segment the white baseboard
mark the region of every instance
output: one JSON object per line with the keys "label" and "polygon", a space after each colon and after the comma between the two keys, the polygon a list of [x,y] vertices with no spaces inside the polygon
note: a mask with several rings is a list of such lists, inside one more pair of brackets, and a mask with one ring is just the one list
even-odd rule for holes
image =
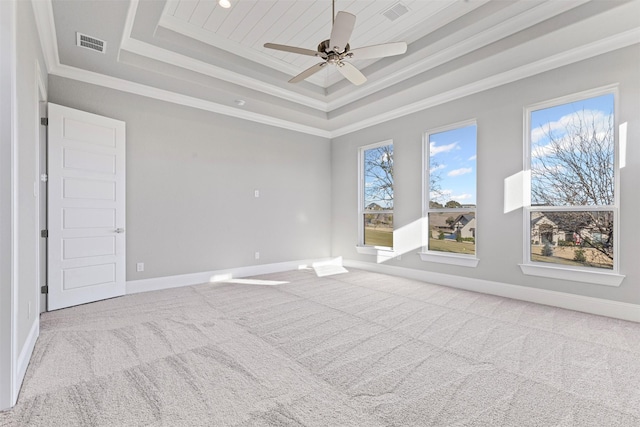
{"label": "white baseboard", "polygon": [[[26,373],[39,333],[39,318],[36,318],[33,323],[24,345],[19,355],[15,366],[17,367],[16,377],[14,383],[14,399],[17,401],[20,389],[24,380]],[[15,405],[15,400],[12,405]]]}
{"label": "white baseboard", "polygon": [[332,258],[324,258],[320,259],[314,259],[293,261],[233,268],[227,269],[154,278],[129,281],[126,282],[126,294],[130,294],[199,284],[231,279],[301,269],[299,268],[310,267],[315,263],[328,261]]}
{"label": "white baseboard", "polygon": [[531,302],[604,316],[637,322],[640,322],[640,305],[554,291],[466,277],[406,268],[352,260],[344,260],[345,266],[364,270],[383,273],[427,282],[440,285]]}

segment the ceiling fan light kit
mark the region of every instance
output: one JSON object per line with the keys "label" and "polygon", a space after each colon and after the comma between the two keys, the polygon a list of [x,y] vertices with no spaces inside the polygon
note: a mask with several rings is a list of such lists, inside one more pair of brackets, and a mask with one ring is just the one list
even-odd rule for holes
{"label": "ceiling fan light kit", "polygon": [[[340,11],[334,17],[330,38],[319,43],[316,51],[303,48],[272,43],[265,43],[263,47],[271,49],[321,58],[324,62],[316,64],[290,79],[288,83],[297,83],[309,77],[323,69],[328,64],[335,65],[338,71],[348,80],[355,85],[362,85],[367,79],[355,66],[344,59],[374,59],[403,54],[407,51],[407,46],[406,42],[398,42],[369,46],[351,50],[349,40],[355,26],[356,16],[348,12]],[[332,4],[335,8],[335,0]]]}

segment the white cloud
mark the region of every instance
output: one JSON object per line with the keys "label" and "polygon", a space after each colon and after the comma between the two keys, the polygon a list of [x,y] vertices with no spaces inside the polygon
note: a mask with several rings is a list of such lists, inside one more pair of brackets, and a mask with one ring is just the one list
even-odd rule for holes
{"label": "white cloud", "polygon": [[458,195],[454,195],[453,191],[449,189],[446,189],[439,192],[430,192],[430,200],[438,201],[444,204],[448,201],[453,200],[460,202],[466,200],[473,199],[473,195],[465,193]]}
{"label": "white cloud", "polygon": [[454,176],[458,176],[470,173],[472,172],[472,168],[461,168],[459,169],[453,170],[447,173],[447,176],[454,177]]}
{"label": "white cloud", "polygon": [[474,155],[470,157],[466,160],[471,161],[476,160],[477,156],[475,155]]}
{"label": "white cloud", "polygon": [[440,153],[447,152],[451,151],[457,148],[458,142],[455,142],[450,144],[438,146],[437,147],[436,142],[430,142],[430,156],[434,156]]}
{"label": "white cloud", "polygon": [[607,128],[609,124],[609,115],[602,111],[596,110],[585,110],[571,113],[563,116],[558,120],[540,124],[532,123],[531,138],[531,143],[535,144],[544,139],[546,139],[549,133],[553,134],[557,137],[562,137],[570,128],[579,126],[580,122],[583,122],[585,127],[589,129],[595,129],[601,132]]}

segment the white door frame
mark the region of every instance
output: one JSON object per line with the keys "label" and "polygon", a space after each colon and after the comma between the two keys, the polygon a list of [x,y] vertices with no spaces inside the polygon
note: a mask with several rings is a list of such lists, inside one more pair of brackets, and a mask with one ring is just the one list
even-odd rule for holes
{"label": "white door frame", "polygon": [[38,204],[36,214],[36,234],[38,237],[38,243],[36,246],[37,267],[36,279],[37,287],[36,291],[37,295],[37,304],[35,312],[38,317],[39,323],[39,313],[46,312],[46,294],[40,292],[40,287],[46,284],[47,275],[46,266],[47,240],[40,237],[40,229],[46,229],[47,208],[46,191],[47,182],[41,180],[42,174],[46,174],[47,166],[47,128],[40,123],[40,118],[47,118],[47,96],[46,87],[41,77],[41,70],[38,62],[36,60],[36,84],[38,89],[36,99],[35,108],[37,112],[36,135],[36,180],[38,188]]}
{"label": "white door frame", "polygon": [[15,384],[16,378],[15,341],[16,337],[15,324],[15,307],[16,287],[14,249],[16,244],[13,233],[15,229],[16,189],[16,150],[15,117],[17,113],[16,102],[16,1],[0,1],[0,410],[13,406],[17,399]]}

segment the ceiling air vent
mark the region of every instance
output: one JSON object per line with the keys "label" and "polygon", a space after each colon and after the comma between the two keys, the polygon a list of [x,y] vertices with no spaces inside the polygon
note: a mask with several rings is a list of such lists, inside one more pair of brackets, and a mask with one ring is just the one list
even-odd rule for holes
{"label": "ceiling air vent", "polygon": [[383,12],[383,15],[391,21],[393,21],[405,14],[410,10],[406,6],[400,2],[398,2],[390,8]]}
{"label": "ceiling air vent", "polygon": [[104,53],[106,46],[106,41],[105,41],[77,32],[76,35],[76,40],[77,46],[83,47],[89,49],[102,53]]}

